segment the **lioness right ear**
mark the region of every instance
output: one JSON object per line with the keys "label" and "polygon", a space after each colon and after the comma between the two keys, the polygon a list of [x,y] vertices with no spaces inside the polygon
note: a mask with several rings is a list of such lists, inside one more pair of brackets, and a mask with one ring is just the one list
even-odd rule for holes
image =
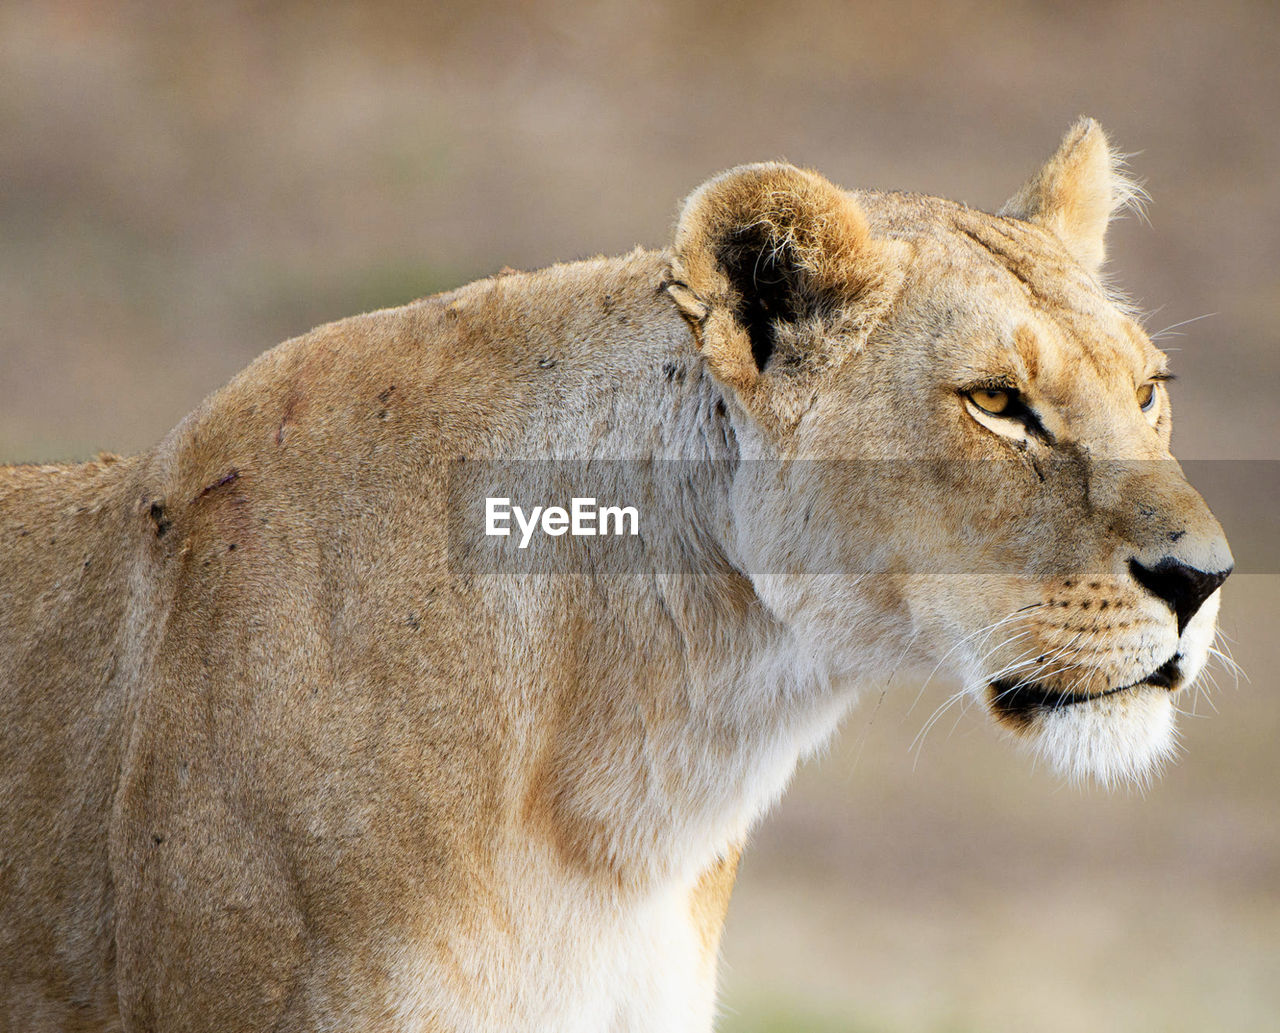
{"label": "lioness right ear", "polygon": [[820,175],[777,162],[737,167],[705,183],[688,198],[677,223],[669,294],[696,329],[701,349],[717,377],[742,390],[754,385],[785,341],[790,361],[803,360],[808,346],[821,347],[820,332],[804,332],[855,308],[880,277],[865,218],[855,201]]}

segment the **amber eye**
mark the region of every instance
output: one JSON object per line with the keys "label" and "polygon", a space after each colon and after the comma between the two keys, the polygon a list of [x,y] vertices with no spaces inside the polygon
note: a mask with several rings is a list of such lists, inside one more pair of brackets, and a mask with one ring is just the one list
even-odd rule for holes
{"label": "amber eye", "polygon": [[1139,387],[1137,394],[1137,398],[1142,411],[1147,412],[1151,410],[1155,402],[1155,384],[1151,381]]}
{"label": "amber eye", "polygon": [[1004,414],[1010,409],[1013,400],[1012,391],[1000,389],[975,389],[967,392],[967,396],[978,408],[991,415],[999,415]]}

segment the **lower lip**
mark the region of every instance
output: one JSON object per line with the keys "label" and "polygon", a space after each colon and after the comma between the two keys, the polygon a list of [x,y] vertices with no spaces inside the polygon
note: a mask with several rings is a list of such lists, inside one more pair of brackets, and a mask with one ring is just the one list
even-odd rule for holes
{"label": "lower lip", "polygon": [[991,705],[1000,715],[1019,723],[1025,723],[1037,712],[1052,711],[1101,699],[1137,688],[1154,687],[1173,691],[1178,687],[1180,679],[1179,663],[1182,657],[1176,654],[1143,680],[1089,695],[1084,695],[1042,688],[1033,683],[1025,684],[998,682],[991,685]]}

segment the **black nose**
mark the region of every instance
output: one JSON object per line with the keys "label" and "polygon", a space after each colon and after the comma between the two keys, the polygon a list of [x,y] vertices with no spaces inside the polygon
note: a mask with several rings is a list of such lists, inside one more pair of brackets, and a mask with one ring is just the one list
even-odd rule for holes
{"label": "black nose", "polygon": [[1145,566],[1135,559],[1131,559],[1129,564],[1131,572],[1137,581],[1172,608],[1176,616],[1179,636],[1204,602],[1226,579],[1233,568],[1215,572],[1205,572],[1191,567],[1171,558],[1165,558],[1152,567]]}

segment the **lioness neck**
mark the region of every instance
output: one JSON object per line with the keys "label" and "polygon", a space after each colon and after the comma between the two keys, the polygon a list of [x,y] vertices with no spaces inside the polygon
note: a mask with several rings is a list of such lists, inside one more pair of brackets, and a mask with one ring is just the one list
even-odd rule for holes
{"label": "lioness neck", "polygon": [[[801,755],[817,746],[834,728],[849,699],[823,662],[768,612],[734,558],[731,487],[740,456],[728,406],[698,353],[690,328],[663,292],[664,258],[638,253],[601,270],[569,265],[532,275],[548,283],[546,309],[525,310],[528,337],[510,345],[533,368],[539,418],[494,451],[506,456],[560,456],[568,462],[522,470],[518,481],[533,495],[549,491],[566,466],[588,459],[619,505],[634,504],[640,511],[642,547],[586,564],[569,544],[563,565],[523,578],[525,558],[516,549],[485,598],[503,632],[497,655],[520,659],[503,673],[523,721],[519,734],[528,756],[520,818],[546,836],[573,869],[607,878],[608,884],[640,887],[673,879],[687,882],[744,837],[751,822],[779,795]],[[600,340],[599,313],[561,312],[556,299],[580,290],[553,291],[556,280],[583,274],[597,275],[597,302],[617,330]],[[465,314],[470,298],[452,301]]]}

